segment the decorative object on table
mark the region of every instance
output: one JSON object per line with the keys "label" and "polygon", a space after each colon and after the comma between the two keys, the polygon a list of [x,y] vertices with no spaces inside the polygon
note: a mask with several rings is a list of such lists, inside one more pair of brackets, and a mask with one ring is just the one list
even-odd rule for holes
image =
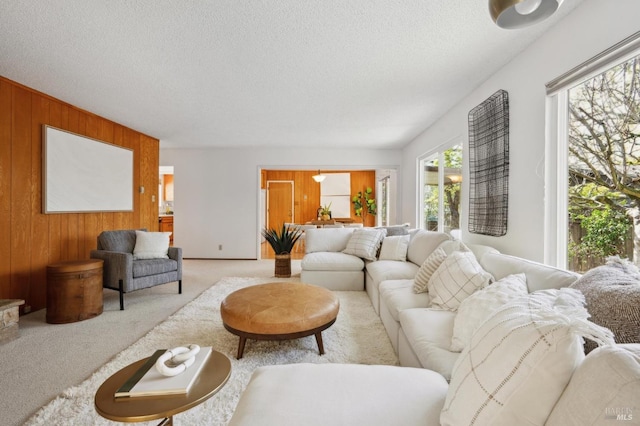
{"label": "decorative object on table", "polygon": [[330,207],[331,209],[331,203],[327,204],[329,205],[321,206],[319,211],[320,215],[320,219],[326,221],[331,219],[331,212]]}
{"label": "decorative object on table", "polygon": [[155,366],[157,371],[164,376],[174,376],[183,373],[191,366],[192,366],[201,348],[197,345],[194,344],[187,347],[181,346],[168,350],[157,359]]}
{"label": "decorative object on table", "polygon": [[295,245],[302,235],[302,231],[295,227],[286,226],[284,222],[280,231],[272,228],[265,228],[262,232],[263,236],[275,252],[275,277],[280,278],[287,278],[291,276],[291,253],[294,249]]}
{"label": "decorative object on table", "polygon": [[372,215],[376,215],[377,211],[377,207],[375,198],[373,195],[373,191],[371,187],[367,187],[364,191],[360,191],[355,195],[353,196],[352,201],[354,208],[355,216],[362,217],[364,212]]}
{"label": "decorative object on table", "polygon": [[[190,349],[186,347],[181,347],[168,350],[163,349],[157,350],[118,388],[114,394],[116,398],[184,394],[188,393],[203,367],[212,352],[212,347],[200,347],[196,345],[190,345]],[[165,362],[172,358],[186,361],[180,361],[179,366],[184,366],[186,362],[190,363],[189,368],[176,366],[170,373],[176,373],[169,376],[164,373],[169,370],[157,368],[159,364],[165,365]],[[193,357],[186,358],[179,356],[193,354]]]}
{"label": "decorative object on table", "polygon": [[470,172],[469,195],[469,231],[473,233],[495,236],[504,236],[507,231],[508,209],[509,149],[509,112],[508,95],[506,91],[499,90],[486,100],[470,111],[468,119],[469,127],[469,166]]}

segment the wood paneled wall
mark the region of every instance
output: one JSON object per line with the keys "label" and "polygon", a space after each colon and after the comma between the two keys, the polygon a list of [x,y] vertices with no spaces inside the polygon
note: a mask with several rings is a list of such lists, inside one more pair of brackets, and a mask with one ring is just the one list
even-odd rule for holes
{"label": "wood paneled wall", "polygon": [[[280,180],[283,181],[294,181],[294,223],[303,223],[315,219],[318,207],[320,207],[320,184],[313,180],[312,176],[317,174],[317,171],[283,170],[262,170],[262,187],[266,189],[266,181]],[[375,177],[375,170],[351,171],[347,170],[343,171],[333,170],[330,172],[323,172],[323,174],[338,173],[350,173],[351,177],[351,195],[352,197],[360,191],[364,191],[368,186],[374,190],[373,196],[375,197],[376,182]],[[374,215],[364,214],[364,226],[375,226],[376,221]],[[356,222],[363,223],[363,218],[355,216],[353,208],[351,210],[351,218]]]}
{"label": "wood paneled wall", "polygon": [[[158,196],[159,140],[150,137],[4,78],[0,76],[0,299],[25,299],[25,312],[46,307],[46,265],[60,261],[89,258],[90,250],[96,248],[96,237],[103,230],[117,229],[146,228],[154,231],[158,230],[158,206],[151,198]],[[101,213],[42,214],[42,137],[44,124],[114,144],[130,148],[134,150],[134,212]],[[138,190],[140,186],[146,187],[143,195]]]}

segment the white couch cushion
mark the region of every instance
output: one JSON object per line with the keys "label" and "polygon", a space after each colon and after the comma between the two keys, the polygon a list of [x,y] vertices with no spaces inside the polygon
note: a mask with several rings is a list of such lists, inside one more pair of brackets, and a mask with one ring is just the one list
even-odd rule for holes
{"label": "white couch cushion", "polygon": [[426,308],[404,309],[399,314],[400,321],[403,331],[422,367],[438,372],[446,379],[450,379],[453,367],[460,354],[449,350],[453,329],[455,312]]}
{"label": "white couch cushion", "polygon": [[640,397],[640,344],[625,344],[621,345],[603,346],[591,352],[574,372],[570,382],[557,403],[547,421],[546,426],[577,426],[603,424],[628,424],[637,422]]}
{"label": "white couch cushion", "polygon": [[411,231],[409,246],[407,253],[407,260],[419,266],[423,264],[426,259],[441,243],[450,239],[449,234],[422,230]]}
{"label": "white couch cushion", "polygon": [[433,274],[444,261],[446,259],[447,255],[441,247],[438,247],[432,252],[422,264],[415,275],[413,290],[416,294],[423,293],[428,291],[428,284],[430,279]]}
{"label": "white couch cushion", "polygon": [[474,331],[497,310],[511,300],[524,296],[528,293],[525,274],[521,273],[508,276],[474,293],[464,300],[460,305],[455,319],[452,340],[450,350],[460,352],[469,344]]}
{"label": "white couch cushion", "polygon": [[364,262],[361,258],[340,252],[316,252],[312,253],[307,253],[303,258],[301,262],[301,267],[303,270],[326,271],[360,271],[364,269]]}
{"label": "white couch cushion", "polygon": [[401,280],[388,280],[381,282],[379,287],[381,304],[384,302],[394,320],[399,322],[399,313],[405,309],[418,308],[424,308],[428,307],[430,300],[429,293],[414,294],[413,289],[413,280],[407,279]]}
{"label": "white couch cushion", "polygon": [[340,252],[345,249],[351,235],[355,228],[330,228],[328,229],[307,229],[305,232],[305,253],[324,252]]}
{"label": "white couch cushion", "polygon": [[410,235],[397,236],[388,236],[383,239],[379,257],[378,255],[379,260],[387,260],[406,261],[406,258]]}
{"label": "white couch cushion", "polygon": [[567,287],[573,283],[580,275],[576,273],[520,258],[508,255],[496,253],[485,253],[483,256],[478,258],[482,267],[488,272],[493,275],[495,279],[500,279],[508,275],[524,272],[527,278],[527,284],[530,293],[539,290]]}
{"label": "white couch cushion", "polygon": [[478,290],[488,285],[494,278],[482,268],[471,251],[457,251],[450,254],[437,269],[430,278],[428,286],[428,290],[431,296],[431,300],[432,306],[444,309],[455,311],[463,300]]}
{"label": "white couch cushion", "polygon": [[442,377],[432,371],[397,366],[340,364],[290,364],[256,368],[238,403],[229,426],[267,426],[300,425],[308,426],[349,425],[385,426],[394,425],[438,425],[439,414],[447,391],[447,383]]}
{"label": "white couch cushion", "polygon": [[366,263],[366,268],[367,272],[371,277],[374,282],[372,285],[379,287],[379,285],[382,281],[394,279],[413,279],[419,267],[410,262],[403,262],[383,260],[378,261]]}
{"label": "white couch cushion", "polygon": [[610,339],[602,328],[586,321],[588,314],[583,305],[584,299],[578,291],[567,288],[534,293],[510,302],[500,309],[475,332],[470,345],[464,349],[454,367],[445,405],[440,420],[442,425],[476,424],[507,425],[527,424],[532,425],[543,425],[571,377],[574,370],[584,358],[581,335],[586,334],[604,339]]}
{"label": "white couch cushion", "polygon": [[367,260],[376,260],[377,253],[386,234],[386,229],[364,228],[362,229],[355,229],[350,237],[346,247],[343,251],[343,253],[349,254],[360,257]]}

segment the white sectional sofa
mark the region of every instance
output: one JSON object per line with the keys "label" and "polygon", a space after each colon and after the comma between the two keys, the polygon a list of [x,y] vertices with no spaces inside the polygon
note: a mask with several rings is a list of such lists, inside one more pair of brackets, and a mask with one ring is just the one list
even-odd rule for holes
{"label": "white sectional sofa", "polygon": [[[414,277],[422,264],[439,246],[448,256],[461,247],[446,234],[417,230],[410,232],[406,260],[385,260],[367,261],[342,253],[353,229],[312,229],[307,237],[311,250],[303,259],[301,277],[303,281],[333,289],[366,290],[374,308],[379,314],[392,344],[398,355],[401,366],[325,365],[295,365],[264,367],[256,370],[231,421],[230,425],[297,425],[356,424],[379,425],[395,424],[412,425],[438,425],[444,419],[443,424],[459,424],[440,414],[451,402],[447,394],[454,364],[464,355],[451,350],[456,312],[429,307],[432,297],[429,293],[415,293]],[[552,399],[546,401],[547,409],[543,419],[529,424],[569,425],[597,424],[620,412],[633,416],[640,407],[640,345],[620,345],[604,347],[592,352],[585,359],[581,347],[574,343],[567,350],[576,360],[567,379],[569,384],[560,388]],[[489,246],[468,245],[480,266],[496,280],[515,274],[524,274],[528,292],[568,287],[578,278],[579,274],[500,253]],[[505,420],[479,424],[517,424],[530,404],[526,399]],[[535,377],[527,383],[536,383]]]}

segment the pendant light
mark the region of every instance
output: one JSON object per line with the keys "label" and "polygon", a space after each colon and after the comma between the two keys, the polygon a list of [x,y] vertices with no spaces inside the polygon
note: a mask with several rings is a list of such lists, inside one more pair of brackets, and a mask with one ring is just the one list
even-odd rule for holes
{"label": "pendant light", "polygon": [[313,175],[312,178],[313,178],[315,182],[319,183],[323,181],[326,177],[326,176],[321,174],[319,169],[317,175]]}
{"label": "pendant light", "polygon": [[516,29],[525,27],[542,21],[552,15],[561,5],[563,0],[489,0],[489,8],[492,19],[499,27],[507,29]]}

